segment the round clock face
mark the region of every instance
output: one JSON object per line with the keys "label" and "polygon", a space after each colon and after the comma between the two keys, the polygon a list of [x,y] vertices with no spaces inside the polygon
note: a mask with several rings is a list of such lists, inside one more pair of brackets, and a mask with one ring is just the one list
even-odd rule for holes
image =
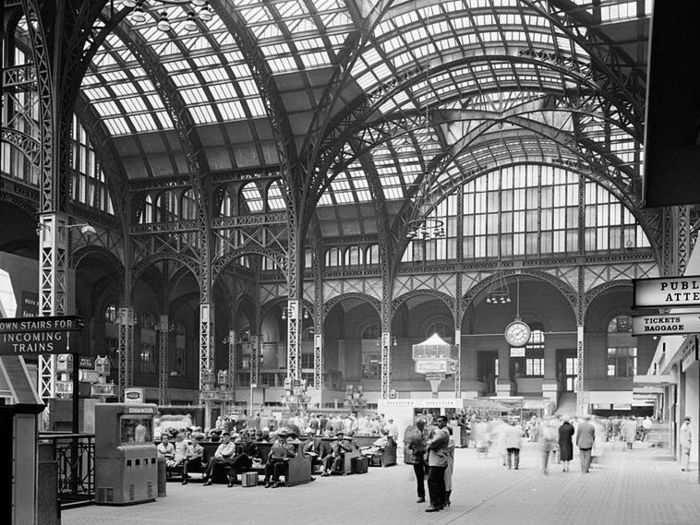
{"label": "round clock face", "polygon": [[506,340],[510,346],[517,347],[522,347],[529,341],[531,333],[530,327],[523,321],[516,320],[507,325],[504,335]]}

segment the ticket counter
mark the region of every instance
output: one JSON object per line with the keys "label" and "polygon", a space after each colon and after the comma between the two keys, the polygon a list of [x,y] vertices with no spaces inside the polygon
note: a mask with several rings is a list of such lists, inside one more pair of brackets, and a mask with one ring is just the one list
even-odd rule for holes
{"label": "ticket counter", "polygon": [[153,501],[157,494],[157,451],[153,439],[153,422],[157,409],[156,405],[144,404],[96,404],[95,409],[95,419],[98,423],[95,430],[95,475],[96,497],[96,504],[117,505],[132,504]]}

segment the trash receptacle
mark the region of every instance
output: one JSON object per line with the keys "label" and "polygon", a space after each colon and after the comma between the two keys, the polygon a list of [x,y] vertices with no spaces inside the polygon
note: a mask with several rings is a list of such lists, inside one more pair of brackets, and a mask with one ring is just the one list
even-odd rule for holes
{"label": "trash receptacle", "polygon": [[161,457],[157,457],[157,475],[158,473],[157,482],[157,486],[158,490],[157,497],[166,497],[166,481],[167,475],[165,458]]}

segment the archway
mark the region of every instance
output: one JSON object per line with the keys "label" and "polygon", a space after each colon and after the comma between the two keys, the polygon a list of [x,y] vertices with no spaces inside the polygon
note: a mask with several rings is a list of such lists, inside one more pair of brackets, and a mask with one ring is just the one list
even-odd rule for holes
{"label": "archway", "polygon": [[[461,326],[462,332],[462,390],[478,395],[520,395],[528,397],[541,397],[546,393],[550,399],[556,400],[563,387],[559,385],[560,380],[558,370],[560,361],[576,354],[576,320],[573,307],[570,287],[552,276],[531,272],[493,277],[483,283],[478,284],[464,296],[466,306]],[[511,347],[504,337],[505,327],[517,318],[517,314],[531,329],[530,339],[522,347]],[[498,286],[502,295],[509,298],[506,302],[486,300],[493,296],[494,286]]]}
{"label": "archway", "polygon": [[360,294],[351,294],[337,297],[328,303],[323,326],[324,345],[323,354],[323,363],[326,381],[325,387],[343,402],[344,391],[347,386],[361,386],[366,394],[366,401],[375,403],[379,387],[381,355],[379,343],[381,335],[381,323],[376,299]]}
{"label": "archway", "polygon": [[[395,308],[391,330],[393,346],[391,352],[391,387],[398,392],[430,392],[430,386],[424,376],[415,372],[415,365],[412,355],[412,345],[419,343],[436,333],[446,341],[454,345],[455,330],[454,317],[451,307],[454,301],[447,295],[435,291],[425,290],[417,290],[398,298],[394,303]],[[454,377],[449,377],[439,385],[441,391],[454,391]]]}

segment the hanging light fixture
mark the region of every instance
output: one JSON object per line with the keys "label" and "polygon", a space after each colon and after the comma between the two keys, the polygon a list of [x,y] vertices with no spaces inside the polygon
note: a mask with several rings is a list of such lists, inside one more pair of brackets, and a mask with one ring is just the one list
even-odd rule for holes
{"label": "hanging light fixture", "polygon": [[166,7],[174,6],[184,8],[187,13],[187,18],[182,27],[187,31],[193,32],[198,29],[197,20],[205,23],[213,20],[213,12],[209,4],[208,0],[124,0],[123,6],[128,9],[133,9],[129,19],[132,24],[138,25],[146,23],[148,19],[147,11],[154,11],[158,13],[158,18],[157,27],[160,31],[167,32],[173,29]]}
{"label": "hanging light fixture", "polygon": [[131,14],[129,18],[132,24],[142,24],[146,22],[147,17],[142,5],[139,3]]}
{"label": "hanging light fixture", "polygon": [[408,229],[406,236],[409,240],[423,240],[421,241],[436,239],[445,237],[445,230],[444,223],[442,220],[432,217],[428,217],[424,219],[416,219],[409,222]]}
{"label": "hanging light fixture", "polygon": [[157,24],[157,27],[160,31],[165,32],[169,31],[171,29],[171,25],[168,18],[168,14],[165,10],[161,12],[160,11],[159,20]]}
{"label": "hanging light fixture", "polygon": [[190,11],[188,14],[187,20],[184,24],[185,31],[186,30],[192,32],[197,30],[197,24],[195,19],[195,15],[193,11]]}
{"label": "hanging light fixture", "polygon": [[500,305],[498,304],[507,304],[512,302],[512,300],[508,286],[506,282],[504,272],[499,272],[497,278],[488,290],[485,302],[488,304]]}

